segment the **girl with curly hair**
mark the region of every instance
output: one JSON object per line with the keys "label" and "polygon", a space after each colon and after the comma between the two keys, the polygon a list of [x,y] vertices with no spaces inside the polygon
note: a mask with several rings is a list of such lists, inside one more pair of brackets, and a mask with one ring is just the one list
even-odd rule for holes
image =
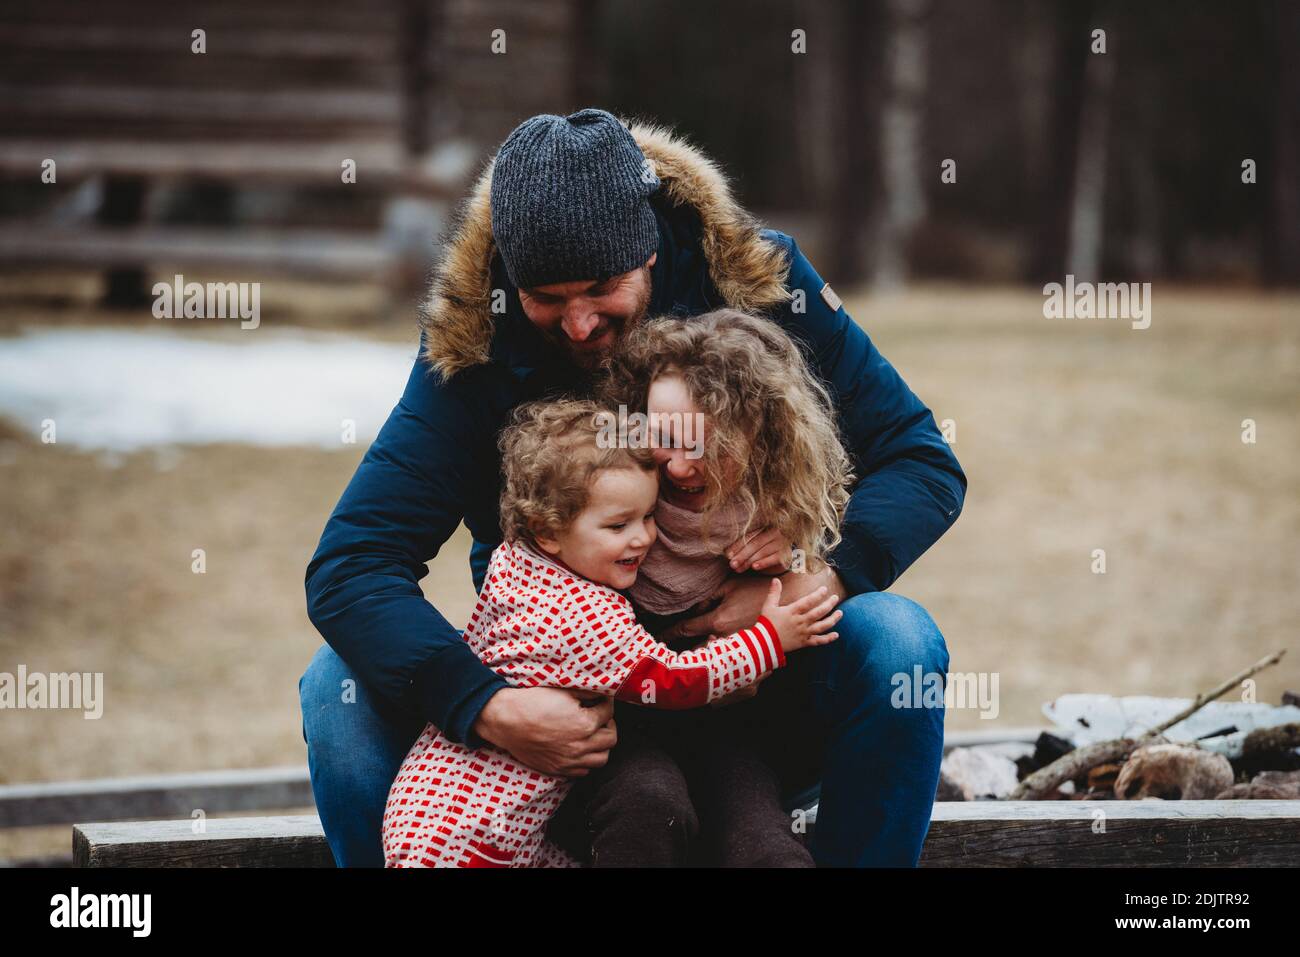
{"label": "girl with curly hair", "polygon": [[[820,570],[837,544],[853,478],[849,457],[840,439],[830,395],[809,370],[797,346],[775,323],[732,309],[722,309],[693,318],[659,318],[633,329],[609,363],[601,403],[619,411],[621,421],[646,425],[620,433],[631,445],[648,438],[660,470],[660,492],[654,514],[658,534],[627,593],[647,629],[658,634],[677,621],[705,610],[729,576]],[[698,851],[693,838],[703,816],[705,834],[717,844],[712,859],[726,866],[814,866],[783,808],[773,749],[783,747],[770,722],[780,721],[779,708],[755,708],[757,683],[721,701],[732,707],[673,714],[635,713],[615,705],[620,738],[608,765],[584,783],[588,830],[595,862],[604,865],[681,864]],[[682,792],[666,828],[660,819],[664,791]]]}

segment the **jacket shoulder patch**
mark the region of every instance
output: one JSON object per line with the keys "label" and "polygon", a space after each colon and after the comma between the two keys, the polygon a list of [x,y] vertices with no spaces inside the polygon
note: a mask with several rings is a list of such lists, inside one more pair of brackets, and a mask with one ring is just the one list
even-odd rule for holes
{"label": "jacket shoulder patch", "polygon": [[842,301],[838,295],[834,292],[829,283],[825,283],[820,292],[821,297],[832,310],[838,311],[843,305]]}

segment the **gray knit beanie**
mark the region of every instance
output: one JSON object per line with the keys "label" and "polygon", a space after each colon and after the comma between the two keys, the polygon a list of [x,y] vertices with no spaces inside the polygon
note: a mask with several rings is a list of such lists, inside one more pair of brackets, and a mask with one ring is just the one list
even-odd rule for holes
{"label": "gray knit beanie", "polygon": [[606,110],[587,108],[564,117],[546,114],[529,118],[508,135],[495,158],[490,193],[491,219],[494,239],[512,282],[520,289],[580,280],[601,280],[642,266],[659,247],[656,219],[647,200],[661,184],[628,129]]}

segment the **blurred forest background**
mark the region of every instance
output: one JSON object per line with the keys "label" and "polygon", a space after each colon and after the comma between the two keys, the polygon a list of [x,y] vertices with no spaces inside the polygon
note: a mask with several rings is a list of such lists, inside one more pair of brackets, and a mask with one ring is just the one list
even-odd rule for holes
{"label": "blurred forest background", "polygon": [[[1300,529],[1300,4],[1289,0],[1097,2],[1086,0],[662,0],[386,0],[382,2],[9,0],[0,11],[0,557],[0,671],[104,671],[106,714],[97,722],[69,712],[0,711],[0,783],[305,762],[295,683],[320,641],[305,616],[302,575],[328,513],[404,384],[416,351],[415,316],[441,232],[481,163],[521,119],[593,106],[671,126],[719,161],[746,207],[791,234],[939,421],[950,421],[971,488],[962,519],[894,588],[928,607],[949,640],[953,670],[1000,673],[1000,724],[1040,725],[1042,702],[1072,691],[1189,696],[1295,638]],[[1152,327],[1137,332],[1124,320],[1045,320],[1041,285],[1065,278],[1153,283]],[[261,282],[261,322],[155,319],[151,286],[183,272],[187,281]],[[424,591],[453,622],[464,623],[473,604],[463,527],[432,564]],[[63,828],[0,831],[0,859],[67,847]],[[1300,686],[1295,654],[1260,678],[1260,701]],[[988,727],[976,710],[956,710],[948,728]],[[58,443],[41,441],[45,420],[58,423]],[[1107,574],[1091,570],[1097,548],[1107,551]],[[356,423],[356,442],[340,437],[340,420]]]}
{"label": "blurred forest background", "polygon": [[[439,222],[471,168],[525,116],[594,106],[675,126],[724,164],[745,204],[797,232],[815,262],[842,284],[926,278],[1041,283],[1063,276],[1293,285],[1300,279],[1300,5],[1287,1],[1155,0],[1138,4],[1087,0],[781,0],[637,3],[632,0],[394,0],[364,5],[283,0],[221,4],[148,0],[114,4],[13,0],[4,11],[0,167],[8,176],[0,210],[7,220],[120,226],[150,220],[173,226],[383,228],[385,241],[426,266]],[[7,258],[90,258],[92,240],[18,233],[11,225],[0,248]],[[251,262],[363,275],[377,264],[374,254],[312,266],[309,245]],[[55,143],[83,188],[51,190],[30,175],[32,158]],[[337,189],[338,165],[312,162],[344,146],[359,164],[358,190]],[[206,29],[211,48],[195,56],[188,38],[195,27]],[[238,258],[212,235],[206,261]],[[941,163],[956,161],[955,182],[940,182]],[[1242,163],[1256,165],[1258,182],[1242,183]],[[1093,54],[1095,30],[1104,30],[1105,55]],[[432,217],[408,200],[431,199]]]}

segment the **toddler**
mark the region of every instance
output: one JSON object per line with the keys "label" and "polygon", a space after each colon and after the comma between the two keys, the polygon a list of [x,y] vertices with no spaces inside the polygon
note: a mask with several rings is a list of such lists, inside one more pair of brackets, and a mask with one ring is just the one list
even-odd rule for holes
{"label": "toddler", "polygon": [[[693,318],[661,317],[635,326],[613,357],[602,397],[605,405],[646,413],[660,466],[660,496],[655,515],[657,538],[628,594],[641,623],[678,649],[705,632],[706,611],[733,585],[750,588],[754,574],[818,573],[837,544],[853,478],[828,391],[812,374],[795,342],[773,321],[725,307]],[[593,857],[598,866],[679,866],[697,859],[732,867],[813,867],[814,859],[795,833],[782,795],[802,791],[822,777],[818,741],[791,741],[794,711],[810,706],[811,662],[801,659],[758,692],[757,682],[738,692],[724,707],[669,713],[615,706],[619,745],[609,763],[584,778],[581,788]],[[663,829],[665,815],[685,827]]]}
{"label": "toddler", "polygon": [[[500,505],[504,543],[496,549],[464,638],[485,663],[517,687],[549,686],[594,692],[649,707],[684,709],[704,705],[750,685],[785,664],[785,653],[835,640],[836,597],[823,589],[782,608],[775,578],[756,625],[679,654],[654,639],[636,620],[623,592],[635,583],[639,566],[656,537],[654,514],[659,489],[655,464],[648,449],[600,447],[600,406],[588,400],[531,403],[517,409],[500,442],[505,482]],[[532,770],[492,745],[473,750],[447,739],[430,724],[411,747],[390,789],[382,826],[386,866],[516,867],[573,866],[575,862],[545,837],[546,826],[569,790],[570,780]]]}

